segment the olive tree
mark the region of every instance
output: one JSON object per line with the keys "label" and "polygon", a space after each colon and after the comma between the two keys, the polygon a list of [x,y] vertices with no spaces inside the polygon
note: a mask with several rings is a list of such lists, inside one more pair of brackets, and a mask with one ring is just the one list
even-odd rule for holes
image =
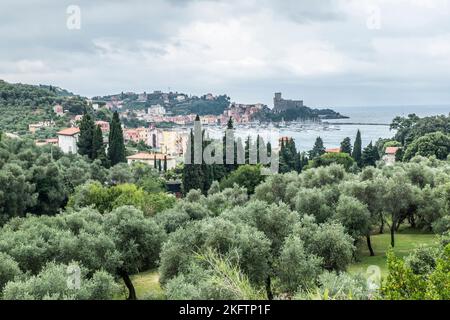
{"label": "olive tree", "polygon": [[245,223],[264,233],[267,238],[271,241],[271,259],[269,260],[270,272],[267,276],[266,285],[267,295],[271,300],[273,296],[271,284],[271,277],[275,274],[274,267],[277,263],[281,248],[286,238],[292,233],[293,227],[299,220],[297,213],[290,210],[290,209],[285,203],[275,204],[268,204],[262,201],[257,200],[253,200],[243,207],[237,207],[232,210],[224,212],[221,217],[229,219],[232,221]]}
{"label": "olive tree", "polygon": [[106,214],[104,218],[104,227],[108,235],[113,239],[116,249],[119,253],[121,263],[118,267],[116,272],[123,280],[129,291],[129,295],[128,299],[136,299],[136,294],[135,289],[129,275],[144,270],[151,268],[156,266],[160,250],[165,234],[162,228],[156,224],[154,220],[145,218],[143,212],[131,206],[126,206],[115,209],[111,212]]}
{"label": "olive tree", "polygon": [[413,213],[416,208],[419,196],[418,188],[412,185],[402,173],[395,173],[391,178],[387,179],[384,189],[383,197],[384,203],[384,211],[389,217],[389,223],[391,238],[391,246],[394,247],[395,243],[395,232],[398,228],[403,220]]}
{"label": "olive tree", "polygon": [[264,234],[253,227],[242,223],[234,223],[219,217],[215,217],[191,222],[170,234],[167,241],[163,245],[160,257],[160,281],[164,285],[171,279],[181,274],[187,274],[191,265],[196,253],[201,252],[208,248],[216,250],[218,254],[229,255],[231,260],[236,262],[244,273],[248,276],[252,283],[263,284],[266,279],[269,272],[270,242]]}
{"label": "olive tree", "polygon": [[22,273],[17,262],[10,256],[9,255],[2,252],[0,252],[0,293],[4,287],[9,281],[14,280],[14,278]]}
{"label": "olive tree", "polygon": [[[3,293],[3,299],[8,300],[84,300],[111,300],[118,291],[119,287],[114,280],[113,276],[106,272],[101,270],[94,272],[92,276],[87,276],[88,270],[75,264],[70,265],[62,264],[58,264],[49,261],[37,275],[33,275],[29,277],[8,282],[5,287]],[[74,279],[72,284],[68,286],[68,276],[71,276],[70,267],[78,273],[77,269],[79,270],[79,279]],[[72,275],[78,277],[74,272]]]}
{"label": "olive tree", "polygon": [[341,195],[337,204],[336,211],[334,215],[334,218],[341,222],[345,229],[348,234],[353,237],[355,244],[362,236],[366,236],[369,249],[371,251],[371,255],[373,255],[373,251],[370,242],[370,222],[371,216],[369,211],[366,205],[362,203],[358,200],[356,198],[344,195]]}
{"label": "olive tree", "polygon": [[276,269],[280,281],[281,287],[285,292],[292,294],[296,292],[300,289],[307,289],[313,285],[317,277],[322,271],[322,267],[323,259],[313,254],[309,253],[305,250],[303,241],[297,236],[291,235],[286,240],[281,250],[278,264]]}
{"label": "olive tree", "polygon": [[355,248],[353,244],[353,238],[345,232],[345,228],[339,222],[331,221],[321,224],[316,224],[313,218],[308,216],[295,226],[293,234],[298,236],[303,242],[307,251],[308,252],[322,258],[322,267],[327,270],[332,271],[344,271],[346,268],[352,261]]}

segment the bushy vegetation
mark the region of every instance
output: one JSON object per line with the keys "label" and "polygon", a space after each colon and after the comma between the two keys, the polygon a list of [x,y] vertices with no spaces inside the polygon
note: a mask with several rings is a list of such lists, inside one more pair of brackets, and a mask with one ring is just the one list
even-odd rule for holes
{"label": "bushy vegetation", "polygon": [[[185,197],[179,200],[166,192],[163,177],[147,164],[123,164],[125,154],[118,115],[114,114],[115,129],[109,140],[115,151],[107,156],[112,166],[106,165],[93,147],[95,140],[92,119],[85,118],[85,135],[80,143],[83,155],[65,155],[55,146],[37,147],[32,140],[0,138],[0,294],[3,299],[109,299],[119,296],[124,287],[130,300],[138,298],[132,275],[144,271],[159,269],[160,283],[169,299],[438,299],[449,299],[450,162],[448,158],[446,117],[429,118],[428,124],[412,116],[393,121],[398,131],[394,140],[376,142],[363,149],[359,132],[352,147],[350,139],[343,140],[341,153],[326,154],[323,142],[319,137],[309,155],[297,152],[294,140],[282,142],[280,173],[266,177],[261,175],[261,166],[225,164],[217,166],[197,165],[182,168]],[[437,246],[419,248],[404,259],[388,254],[389,273],[379,290],[370,286],[361,276],[348,273],[349,266],[359,259],[357,248],[365,243],[371,255],[381,255],[371,245],[372,236],[389,230],[390,246],[397,247],[396,233],[405,226],[414,230],[442,235]],[[24,92],[36,90],[39,97],[48,95],[48,101],[19,94],[22,87],[14,85],[14,89],[1,97],[13,106],[16,100],[27,101],[37,107],[51,104],[59,94],[51,88],[24,88]],[[402,147],[402,162],[387,166],[377,160],[385,147],[394,145]],[[72,277],[74,287],[67,284],[68,274]],[[258,146],[272,150],[266,144]],[[248,159],[249,148],[244,148]]]}
{"label": "bushy vegetation", "polygon": [[[209,281],[210,265],[198,262],[196,256],[211,249],[246,276],[254,290],[261,292],[264,288],[266,298],[279,297],[293,297],[305,299],[372,299],[380,296],[360,277],[347,274],[346,269],[357,258],[356,245],[364,240],[370,247],[370,236],[390,227],[393,245],[395,245],[395,233],[401,225],[438,232],[433,228],[448,219],[449,202],[441,197],[433,197],[440,200],[430,204],[429,193],[448,188],[450,181],[448,162],[418,157],[413,162],[377,168],[369,167],[358,173],[349,173],[341,166],[334,164],[329,166],[306,170],[300,174],[292,173],[271,176],[256,188],[254,194],[247,200],[245,189],[236,188],[221,191],[215,185],[206,197],[199,191],[192,191],[173,210],[157,214],[157,221],[163,224],[169,236],[162,249],[160,271],[162,284],[170,292],[169,297],[188,299],[239,299],[239,295],[235,296],[214,291],[214,287]],[[224,193],[242,200],[224,206]],[[247,242],[250,236],[253,240],[253,247],[249,249]],[[197,210],[187,212],[194,202]],[[372,254],[380,254],[371,248]],[[173,221],[179,221],[178,226],[174,225]]]}

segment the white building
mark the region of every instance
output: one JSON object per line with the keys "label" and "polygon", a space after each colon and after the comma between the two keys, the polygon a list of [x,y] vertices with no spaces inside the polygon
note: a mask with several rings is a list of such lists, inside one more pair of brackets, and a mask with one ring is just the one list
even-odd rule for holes
{"label": "white building", "polygon": [[64,153],[77,153],[77,144],[80,131],[80,129],[78,128],[73,127],[71,128],[63,129],[57,133],[58,137],[58,145]]}
{"label": "white building", "polygon": [[159,129],[152,126],[149,131],[147,144],[153,148],[160,150],[162,153],[173,156],[182,156],[186,152],[188,137],[188,133],[178,132],[179,131],[163,130]]}
{"label": "white building", "polygon": [[155,105],[153,105],[149,108],[148,109],[148,114],[154,116],[158,116],[165,115],[166,111],[164,107],[159,104]]}
{"label": "white building", "polygon": [[387,165],[391,165],[395,164],[396,160],[396,153],[398,152],[399,148],[400,147],[387,147],[385,151],[385,154],[382,159],[386,164]]}

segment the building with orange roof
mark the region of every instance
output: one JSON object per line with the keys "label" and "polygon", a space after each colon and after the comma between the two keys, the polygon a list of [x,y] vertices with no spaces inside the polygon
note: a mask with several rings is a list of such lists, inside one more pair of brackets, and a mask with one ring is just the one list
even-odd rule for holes
{"label": "building with orange roof", "polygon": [[328,148],[330,149],[326,149],[325,152],[328,153],[341,153],[341,149],[339,148]]}
{"label": "building with orange roof", "polygon": [[63,152],[66,153],[77,153],[77,146],[78,138],[80,133],[80,129],[75,127],[70,127],[72,128],[67,128],[57,132],[58,138],[58,145]]}
{"label": "building with orange roof", "polygon": [[391,165],[395,164],[396,160],[396,155],[400,148],[398,147],[387,147],[385,151],[385,153],[382,159],[387,165]]}

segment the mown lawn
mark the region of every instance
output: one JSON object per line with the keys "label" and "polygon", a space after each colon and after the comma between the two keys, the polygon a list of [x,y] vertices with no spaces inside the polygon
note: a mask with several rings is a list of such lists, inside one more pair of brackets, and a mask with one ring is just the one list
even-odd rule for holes
{"label": "mown lawn", "polygon": [[[366,242],[361,243],[358,249],[358,260],[360,260],[349,267],[348,271],[352,273],[360,273],[365,274],[368,266],[373,265],[377,265],[381,270],[381,277],[387,277],[386,253],[390,246],[390,234],[388,233],[378,235],[373,235],[371,238],[372,246],[375,253],[375,257],[370,257]],[[420,245],[431,246],[436,245],[436,236],[433,234],[421,234],[414,230],[407,229],[395,235],[395,246],[394,251],[397,256],[402,257],[409,255],[412,251]]]}
{"label": "mown lawn", "polygon": [[[138,299],[143,299],[145,298],[153,300],[165,299],[164,292],[159,283],[159,277],[158,270],[150,270],[131,276],[131,279],[134,285]],[[126,299],[127,293],[125,286],[123,292],[117,299]]]}
{"label": "mown lawn", "polygon": [[[372,236],[372,245],[376,255],[371,258],[365,242],[361,243],[358,249],[358,256],[359,261],[353,264],[349,267],[348,271],[352,273],[360,273],[365,274],[368,266],[373,265],[380,267],[383,277],[387,276],[386,256],[386,252],[390,247],[390,233]],[[159,283],[159,275],[157,270],[150,270],[131,276],[132,281],[135,287],[138,299],[142,299],[146,298],[153,299],[165,299],[164,292]],[[432,246],[436,244],[436,236],[433,234],[423,234],[413,230],[408,229],[396,234],[395,239],[396,244],[394,250],[397,255],[402,257],[406,256],[419,245]],[[124,291],[117,299],[125,299],[127,295],[126,290],[124,286]]]}

